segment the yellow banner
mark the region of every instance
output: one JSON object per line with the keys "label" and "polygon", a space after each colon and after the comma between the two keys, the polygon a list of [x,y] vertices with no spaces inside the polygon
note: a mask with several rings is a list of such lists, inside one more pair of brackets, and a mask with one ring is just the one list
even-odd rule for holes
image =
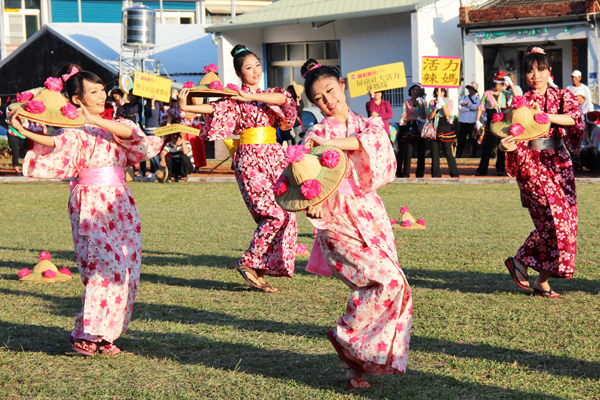
{"label": "yellow banner", "polygon": [[198,136],[200,134],[200,130],[189,126],[178,124],[168,125],[163,127],[157,128],[154,132],[156,136],[163,136],[182,132]]}
{"label": "yellow banner", "polygon": [[422,60],[421,83],[422,87],[458,88],[460,85],[461,61],[460,57],[426,56],[424,56]]}
{"label": "yellow banner", "polygon": [[347,81],[351,97],[361,96],[367,94],[371,88],[375,91],[382,91],[404,87],[407,85],[404,65],[403,62],[382,65],[369,68],[349,73],[347,76]]}
{"label": "yellow banner", "polygon": [[154,94],[156,96],[156,100],[168,103],[170,101],[171,85],[171,80],[153,75],[135,71],[133,89],[133,95],[139,96],[147,98],[152,98]]}

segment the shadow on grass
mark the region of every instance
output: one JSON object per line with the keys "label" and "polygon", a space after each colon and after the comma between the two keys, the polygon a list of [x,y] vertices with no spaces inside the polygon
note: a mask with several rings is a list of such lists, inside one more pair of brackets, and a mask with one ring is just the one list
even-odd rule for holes
{"label": "shadow on grass", "polygon": [[[312,388],[336,391],[341,394],[347,394],[345,387],[344,373],[333,350],[327,354],[303,354],[282,350],[271,350],[250,345],[208,339],[195,335],[175,333],[160,333],[130,330],[127,336],[119,340],[119,346],[128,353],[141,355],[149,362],[156,358],[166,358],[181,364],[201,364],[205,367],[288,381],[295,386],[299,383]],[[466,382],[453,378],[409,369],[406,374],[399,376],[375,376],[369,378],[374,387],[359,392],[362,398],[378,399],[383,398],[417,398],[426,399],[455,397],[453,398],[504,399],[543,399],[558,400],[563,398],[557,396],[536,394],[522,391]],[[72,351],[68,346],[66,338],[69,332],[60,328],[10,323],[0,321],[0,340],[5,350],[17,352],[38,352],[53,356],[62,356],[66,353],[72,354],[74,358],[83,358]],[[128,355],[124,354],[115,357],[113,361],[114,368],[120,368],[119,359]],[[124,370],[122,375],[128,375],[128,371]]]}
{"label": "shadow on grass", "polygon": [[[227,282],[205,279],[188,279],[156,274],[142,273],[140,279],[141,282],[148,282],[156,284],[163,284],[171,286],[188,287],[210,290],[220,290],[236,292],[244,291],[248,291],[249,284]],[[240,275],[234,271],[238,277]]]}
{"label": "shadow on grass", "polygon": [[[506,269],[499,273],[493,273],[462,271],[434,270],[403,268],[409,283],[412,287],[417,287],[433,289],[454,290],[465,293],[485,293],[490,294],[500,292],[511,292],[520,291],[527,294],[515,285]],[[570,280],[552,278],[550,281],[554,289],[561,294],[571,291],[576,291],[596,295],[600,290],[600,280],[591,280],[574,278]],[[530,271],[530,284],[532,285],[538,274],[534,271]]]}

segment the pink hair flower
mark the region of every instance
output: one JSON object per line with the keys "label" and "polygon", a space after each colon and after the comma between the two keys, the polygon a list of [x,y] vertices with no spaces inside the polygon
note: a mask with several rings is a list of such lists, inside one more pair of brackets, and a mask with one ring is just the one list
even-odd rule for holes
{"label": "pink hair flower", "polygon": [[40,114],[44,112],[46,108],[44,104],[40,101],[35,100],[31,100],[26,103],[26,111],[27,111],[33,114]]}
{"label": "pink hair flower", "polygon": [[404,227],[409,227],[413,225],[411,221],[410,220],[406,220],[401,223],[401,225]]}
{"label": "pink hair flower", "polygon": [[423,219],[419,219],[415,221],[417,222],[417,224],[424,226],[425,226],[425,221]]}
{"label": "pink hair flower", "polygon": [[78,118],[79,114],[77,108],[73,105],[69,103],[61,108],[61,113],[66,117],[73,120]]}
{"label": "pink hair flower", "polygon": [[48,77],[44,83],[44,86],[48,89],[56,92],[60,92],[63,88],[63,84],[61,79],[59,78]]}
{"label": "pink hair flower", "polygon": [[404,213],[409,211],[408,207],[405,206],[401,208],[400,211],[401,214],[405,214]]}
{"label": "pink hair flower", "polygon": [[326,167],[332,169],[336,167],[340,160],[340,154],[335,150],[326,150],[322,155],[320,159],[320,161],[321,165]]}
{"label": "pink hair flower", "polygon": [[274,186],[273,187],[274,192],[276,196],[281,196],[288,191],[289,180],[287,176],[281,176],[276,182]]}
{"label": "pink hair flower", "polygon": [[398,222],[394,219],[390,219],[390,224],[393,225],[397,223]]}
{"label": "pink hair flower", "polygon": [[34,94],[30,92],[25,92],[21,93],[17,93],[16,98],[17,98],[17,102],[21,103],[30,101],[34,96]]}
{"label": "pink hair flower", "polygon": [[509,133],[514,137],[521,135],[525,130],[525,128],[520,124],[519,123],[512,125],[509,129]]}
{"label": "pink hair flower", "polygon": [[38,258],[39,261],[46,260],[50,260],[51,258],[51,254],[47,251],[43,251],[39,253]]}
{"label": "pink hair flower", "polygon": [[492,118],[492,122],[495,123],[503,121],[505,117],[505,113],[502,112],[494,114]]}
{"label": "pink hair flower", "polygon": [[550,122],[547,114],[542,112],[543,113],[538,113],[534,115],[534,120],[539,124],[547,124]]}
{"label": "pink hair flower", "polygon": [[317,197],[321,194],[321,185],[319,181],[313,179],[309,179],[302,184],[300,188],[302,194],[306,199],[311,200]]}
{"label": "pink hair flower", "polygon": [[20,279],[22,279],[27,276],[31,274],[32,272],[31,270],[27,268],[22,268],[18,273],[19,280]]}
{"label": "pink hair flower", "polygon": [[525,107],[530,108],[530,107],[526,99],[522,96],[515,96],[512,101],[511,105],[516,109],[523,107]]}
{"label": "pink hair flower", "polygon": [[217,73],[218,71],[218,70],[217,66],[213,63],[210,64],[204,67],[204,71],[203,71],[205,74],[209,72]]}
{"label": "pink hair flower", "polygon": [[296,254],[300,255],[304,255],[305,254],[307,250],[307,246],[304,244],[298,244],[296,248]]}
{"label": "pink hair flower", "polygon": [[42,276],[45,278],[55,278],[57,274],[56,273],[55,271],[51,270],[47,270],[43,272]]}
{"label": "pink hair flower", "polygon": [[192,88],[194,85],[195,84],[191,81],[187,81],[183,84],[183,88]]}
{"label": "pink hair flower", "polygon": [[71,276],[72,274],[72,273],[68,268],[64,267],[63,267],[59,269],[59,272],[63,274]]}
{"label": "pink hair flower", "polygon": [[209,87],[210,89],[219,90],[223,90],[224,87],[223,86],[222,82],[218,81],[214,81],[210,83]]}
{"label": "pink hair flower", "polygon": [[240,92],[240,88],[237,85],[230,83],[226,85],[226,89],[227,88],[234,91],[239,92]]}
{"label": "pink hair flower", "polygon": [[286,158],[286,162],[290,163],[295,163],[301,161],[304,157],[305,154],[309,152],[309,151],[305,146],[301,145],[292,145],[287,147],[285,158]]}

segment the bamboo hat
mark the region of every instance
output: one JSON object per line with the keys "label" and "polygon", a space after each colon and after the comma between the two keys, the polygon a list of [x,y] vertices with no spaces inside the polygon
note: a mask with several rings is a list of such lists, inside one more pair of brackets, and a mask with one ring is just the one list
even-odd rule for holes
{"label": "bamboo hat", "polygon": [[503,138],[510,135],[514,136],[516,141],[526,141],[541,137],[548,132],[551,125],[547,114],[541,111],[531,109],[525,98],[521,96],[516,96],[512,101],[512,108],[508,109],[505,113],[499,113],[494,115],[490,127],[491,133],[498,137]]}
{"label": "bamboo hat", "polygon": [[78,111],[76,107],[70,103],[61,93],[63,87],[61,78],[55,78],[49,77],[44,84],[45,88],[38,92],[32,99],[11,105],[10,111],[20,108],[19,115],[24,118],[42,124],[57,127],[80,127],[84,125],[85,121],[82,115]]}
{"label": "bamboo hat", "polygon": [[205,73],[203,77],[196,86],[189,88],[189,92],[191,97],[212,97],[229,96],[233,96],[238,94],[238,92],[232,89],[228,88],[224,88],[222,83],[218,76],[213,72],[210,71]]}
{"label": "bamboo hat", "polygon": [[421,219],[415,219],[409,211],[407,206],[400,209],[401,216],[401,220],[393,224],[391,228],[399,230],[410,229],[426,229],[425,221]]}
{"label": "bamboo hat", "polygon": [[50,260],[51,256],[49,252],[43,251],[38,254],[39,263],[34,267],[33,272],[27,268],[24,268],[19,271],[19,280],[27,282],[35,282],[46,283],[69,280],[72,278],[70,270],[64,267],[59,270]]}
{"label": "bamboo hat", "polygon": [[286,160],[289,164],[283,172],[273,188],[277,202],[284,210],[295,212],[304,210],[310,206],[318,204],[324,201],[337,190],[342,180],[345,176],[347,161],[344,151],[334,146],[318,146],[309,151],[301,144],[287,147]]}

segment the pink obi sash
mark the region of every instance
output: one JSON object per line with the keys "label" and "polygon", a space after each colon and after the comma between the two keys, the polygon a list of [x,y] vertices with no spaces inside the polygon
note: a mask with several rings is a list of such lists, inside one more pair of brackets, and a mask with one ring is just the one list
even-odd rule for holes
{"label": "pink obi sash", "polygon": [[[308,263],[306,269],[307,272],[325,276],[333,276],[331,269],[328,266],[322,254],[318,241],[318,233],[313,245]],[[353,178],[346,178],[341,181],[338,191],[341,195],[361,195],[360,188],[355,182]]]}
{"label": "pink obi sash", "polygon": [[77,185],[98,186],[124,186],[126,185],[124,169],[120,167],[103,167],[99,168],[93,168],[83,169],[79,171],[79,180],[71,180],[70,187],[71,192]]}

